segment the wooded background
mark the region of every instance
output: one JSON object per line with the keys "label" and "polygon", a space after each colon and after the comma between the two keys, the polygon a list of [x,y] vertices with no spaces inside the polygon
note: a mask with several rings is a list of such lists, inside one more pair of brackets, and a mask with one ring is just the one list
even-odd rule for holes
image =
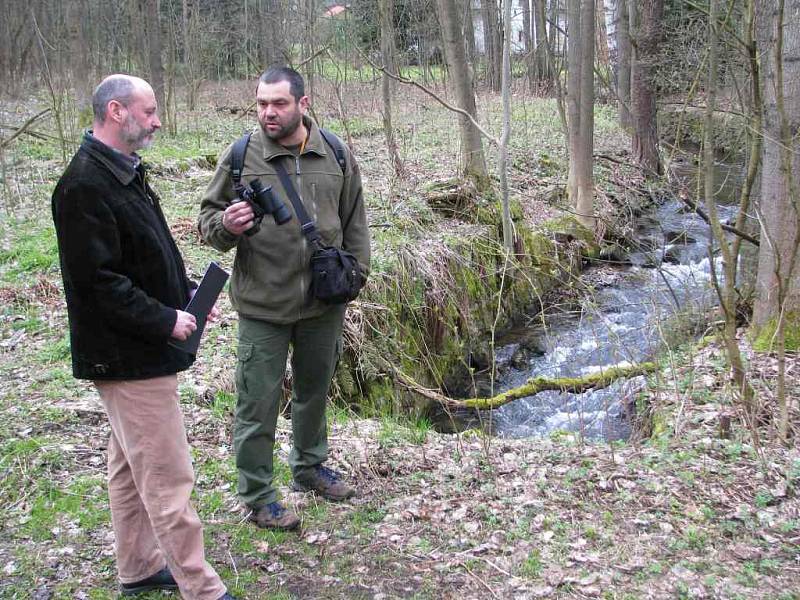
{"label": "wooded background", "polygon": [[[396,146],[391,107],[403,85],[421,87],[458,114],[462,175],[481,189],[494,186],[492,174],[499,175],[506,250],[514,252],[515,237],[508,207],[508,139],[513,133],[513,95],[551,95],[558,100],[569,166],[566,193],[579,221],[592,230],[598,226],[594,201],[593,156],[594,110],[597,103],[617,105],[620,123],[630,134],[630,159],[652,182],[669,175],[669,163],[678,150],[692,149],[704,179],[692,202],[700,202],[715,235],[711,253],[723,257],[723,275],[717,283],[730,363],[744,402],[751,397],[734,337],[745,313],[754,337],[781,356],[800,323],[798,256],[798,132],[800,113],[800,0],[520,0],[502,3],[497,0],[356,0],[345,5],[315,0],[222,0],[129,0],[113,4],[96,0],[7,0],[0,8],[0,72],[5,96],[21,98],[46,90],[60,139],[89,121],[87,105],[93,86],[107,73],[126,72],[143,76],[154,85],[167,133],[178,132],[181,111],[197,109],[202,86],[209,81],[252,80],[269,64],[287,64],[303,72],[310,96],[324,79],[346,123],[348,83],[381,80],[383,129],[396,176],[405,174]],[[714,163],[721,158],[741,163],[745,174],[736,220],[721,224],[716,212]],[[488,130],[475,94],[502,93],[505,116],[501,134]],[[4,123],[3,148],[26,126]],[[752,260],[739,260],[744,247],[752,250]],[[782,430],[786,436],[788,414],[784,402]]]}

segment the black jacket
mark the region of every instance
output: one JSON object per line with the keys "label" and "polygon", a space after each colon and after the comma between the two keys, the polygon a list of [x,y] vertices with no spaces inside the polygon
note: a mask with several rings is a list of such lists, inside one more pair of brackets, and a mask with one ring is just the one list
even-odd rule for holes
{"label": "black jacket", "polygon": [[52,198],[52,211],[57,235],[70,327],[73,373],[76,378],[97,380],[142,379],[176,373],[189,367],[195,358],[167,344],[177,318],[175,308],[184,308],[189,298],[191,285],[186,276],[184,264],[162,213],[158,197],[148,185],[144,168],[87,134],[81,146],[56,186]]}

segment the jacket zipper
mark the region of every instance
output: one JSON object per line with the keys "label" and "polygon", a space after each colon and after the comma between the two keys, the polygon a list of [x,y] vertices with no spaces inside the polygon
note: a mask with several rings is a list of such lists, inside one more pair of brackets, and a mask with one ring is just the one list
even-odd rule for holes
{"label": "jacket zipper", "polygon": [[[301,318],[307,300],[306,295],[306,287],[305,268],[301,268],[300,285],[300,297],[301,301],[299,305],[299,311],[298,318]],[[300,156],[299,154],[295,156],[296,178],[296,186],[301,203],[303,203],[303,198],[301,184]],[[307,262],[308,244],[305,235],[302,235],[303,252],[301,258],[303,267]]]}

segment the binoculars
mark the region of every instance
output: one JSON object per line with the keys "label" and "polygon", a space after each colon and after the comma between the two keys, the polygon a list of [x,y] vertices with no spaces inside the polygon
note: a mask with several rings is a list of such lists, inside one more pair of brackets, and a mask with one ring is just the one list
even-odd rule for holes
{"label": "binoculars", "polygon": [[248,202],[252,208],[255,216],[255,222],[253,226],[244,233],[249,236],[255,234],[259,230],[261,221],[266,214],[272,215],[276,225],[281,225],[291,220],[292,215],[284,203],[273,194],[271,186],[264,187],[260,179],[253,179],[248,186],[245,186],[241,195],[242,199]]}

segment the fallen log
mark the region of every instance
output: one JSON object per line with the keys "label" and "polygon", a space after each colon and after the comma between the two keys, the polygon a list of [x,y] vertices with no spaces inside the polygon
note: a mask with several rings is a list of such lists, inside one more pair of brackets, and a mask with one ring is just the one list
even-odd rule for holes
{"label": "fallen log", "polygon": [[423,397],[451,408],[464,408],[482,410],[494,409],[515,400],[534,395],[540,392],[549,390],[576,393],[581,393],[588,390],[605,388],[620,378],[627,378],[642,375],[656,370],[656,363],[646,362],[634,365],[610,367],[601,371],[580,377],[568,378],[558,378],[536,377],[530,379],[524,384],[491,397],[460,399],[451,398],[417,383],[414,379],[398,370],[394,371],[395,379],[406,389]]}

